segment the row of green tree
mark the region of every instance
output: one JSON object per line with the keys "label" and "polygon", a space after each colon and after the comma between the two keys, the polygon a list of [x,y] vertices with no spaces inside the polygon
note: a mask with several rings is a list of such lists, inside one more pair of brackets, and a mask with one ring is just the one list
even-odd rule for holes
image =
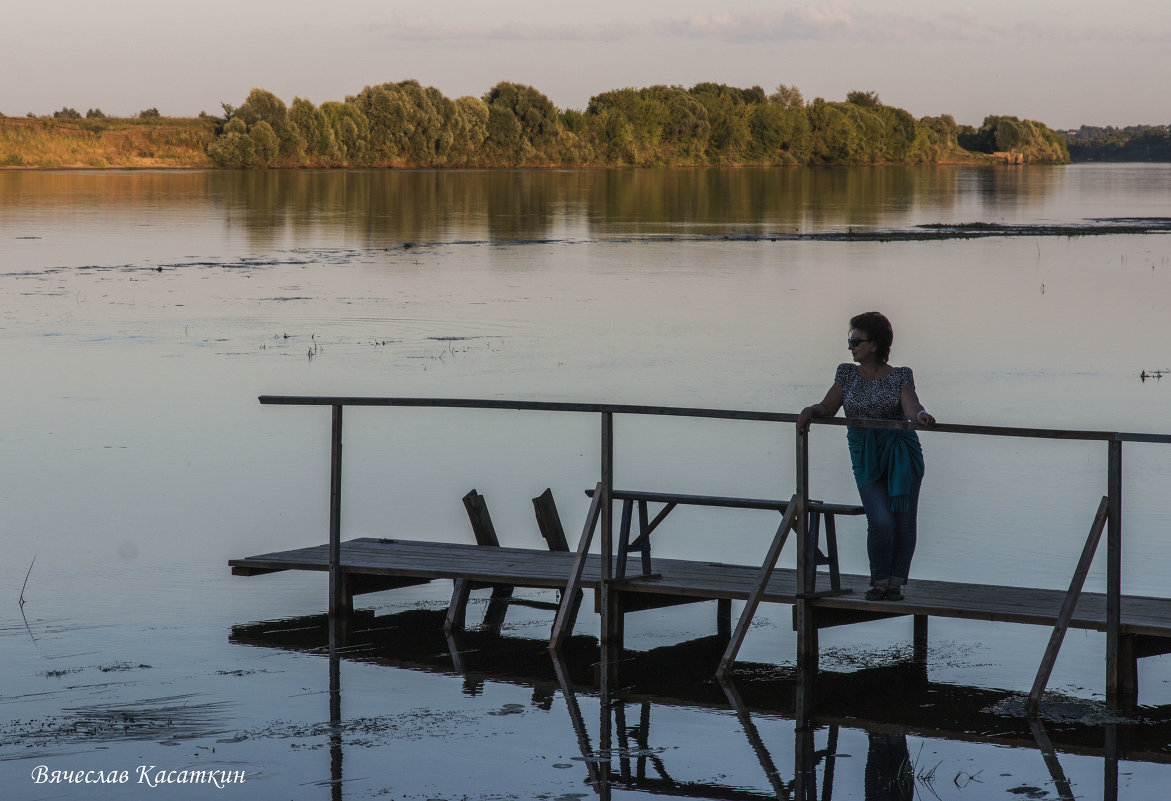
{"label": "row of green tree", "polygon": [[1171,162],[1171,126],[1138,125],[1121,128],[1109,127],[1083,126],[1078,130],[1067,134],[1067,143],[1071,160],[1078,162]]}
{"label": "row of green tree", "polygon": [[1016,150],[1029,162],[1068,162],[1064,140],[1040,123],[1009,117],[988,117],[979,129],[958,125],[950,115],[917,119],[903,109],[884,105],[875,92],[851,91],[842,103],[817,98],[807,103],[797,88],[781,85],[770,95],[760,88],[742,89],[714,83],[615,90],[594,96],[585,110],[558,110],[545,95],[528,85],[500,82],[481,98],[466,96],[452,101],[436,89],[410,80],[367,87],[356,95],[319,105],[298,97],[288,106],[269,91],[254,88],[240,107],[227,104],[208,152],[217,165],[232,167],[267,166],[539,166],[930,163],[979,160],[972,154]]}
{"label": "row of green tree", "polygon": [[[67,106],[51,114],[54,119],[73,120],[81,120],[83,115],[77,110]],[[141,119],[160,119],[161,115],[157,108],[149,108],[139,112],[135,117]],[[84,114],[84,119],[107,119],[108,115],[102,112],[100,108],[91,108]],[[27,116],[35,119],[36,115],[30,112]]]}

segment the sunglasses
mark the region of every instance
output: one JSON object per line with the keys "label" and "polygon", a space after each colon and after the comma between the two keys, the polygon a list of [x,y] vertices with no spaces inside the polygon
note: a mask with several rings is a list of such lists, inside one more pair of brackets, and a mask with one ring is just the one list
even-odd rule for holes
{"label": "sunglasses", "polygon": [[852,349],[856,348],[860,344],[866,342],[870,342],[873,340],[866,339],[852,338],[848,338],[847,343],[848,349]]}

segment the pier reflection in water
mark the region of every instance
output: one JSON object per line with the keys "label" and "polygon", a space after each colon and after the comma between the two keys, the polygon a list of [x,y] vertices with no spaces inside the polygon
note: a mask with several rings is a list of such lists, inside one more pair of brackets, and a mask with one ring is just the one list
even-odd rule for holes
{"label": "pier reflection in water", "polygon": [[[1062,767],[1062,757],[1101,761],[1101,798],[1118,799],[1119,761],[1171,764],[1165,745],[1171,738],[1171,709],[1145,708],[1142,719],[1088,718],[1082,722],[1063,717],[1051,728],[1024,715],[1024,699],[1020,694],[931,683],[926,664],[912,660],[845,673],[824,671],[818,676],[814,725],[803,729],[792,723],[798,671],[780,666],[741,664],[733,681],[719,682],[710,677],[727,641],[725,636],[708,637],[637,653],[602,654],[602,659],[620,663],[615,679],[598,661],[599,643],[592,637],[576,636],[567,640],[560,656],[551,656],[544,640],[505,635],[491,627],[444,634],[442,610],[416,609],[384,615],[365,610],[355,612],[348,627],[331,627],[326,615],[235,626],[232,643],[329,656],[330,801],[345,799],[346,720],[343,716],[341,662],[348,660],[392,668],[460,676],[466,696],[479,696],[491,682],[532,688],[532,705],[551,712],[560,692],[583,767],[582,781],[604,800],[617,791],[676,798],[825,801],[832,798],[894,799],[920,797],[961,797],[956,790],[1006,780],[983,774],[978,765],[943,775],[922,746],[946,743],[1033,750],[1048,777],[1048,790],[1033,787],[1031,797],[1071,799],[1097,796],[1099,788],[1071,780]],[[743,739],[739,747],[725,735],[700,744],[697,759],[695,731],[713,729],[712,713],[722,717],[733,713]],[[867,744],[863,772],[861,754],[840,752],[841,741]],[[705,772],[695,763],[719,759],[718,770]],[[908,736],[921,742],[917,752],[908,747]],[[596,702],[597,718],[588,711]]]}

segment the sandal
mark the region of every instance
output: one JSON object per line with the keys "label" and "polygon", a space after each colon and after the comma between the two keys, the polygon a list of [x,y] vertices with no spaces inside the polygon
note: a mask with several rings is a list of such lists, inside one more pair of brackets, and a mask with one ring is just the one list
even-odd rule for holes
{"label": "sandal", "polygon": [[887,598],[887,591],[885,587],[873,586],[865,592],[864,598],[869,601],[880,601]]}

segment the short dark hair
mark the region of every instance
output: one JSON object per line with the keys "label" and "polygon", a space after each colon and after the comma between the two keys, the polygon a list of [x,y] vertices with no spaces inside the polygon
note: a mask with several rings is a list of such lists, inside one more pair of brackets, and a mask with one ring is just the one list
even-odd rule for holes
{"label": "short dark hair", "polygon": [[893,342],[893,329],[888,319],[878,311],[869,311],[851,318],[850,325],[852,329],[857,329],[864,333],[866,337],[874,342],[876,350],[876,358],[883,363],[887,363],[889,359],[890,349]]}

